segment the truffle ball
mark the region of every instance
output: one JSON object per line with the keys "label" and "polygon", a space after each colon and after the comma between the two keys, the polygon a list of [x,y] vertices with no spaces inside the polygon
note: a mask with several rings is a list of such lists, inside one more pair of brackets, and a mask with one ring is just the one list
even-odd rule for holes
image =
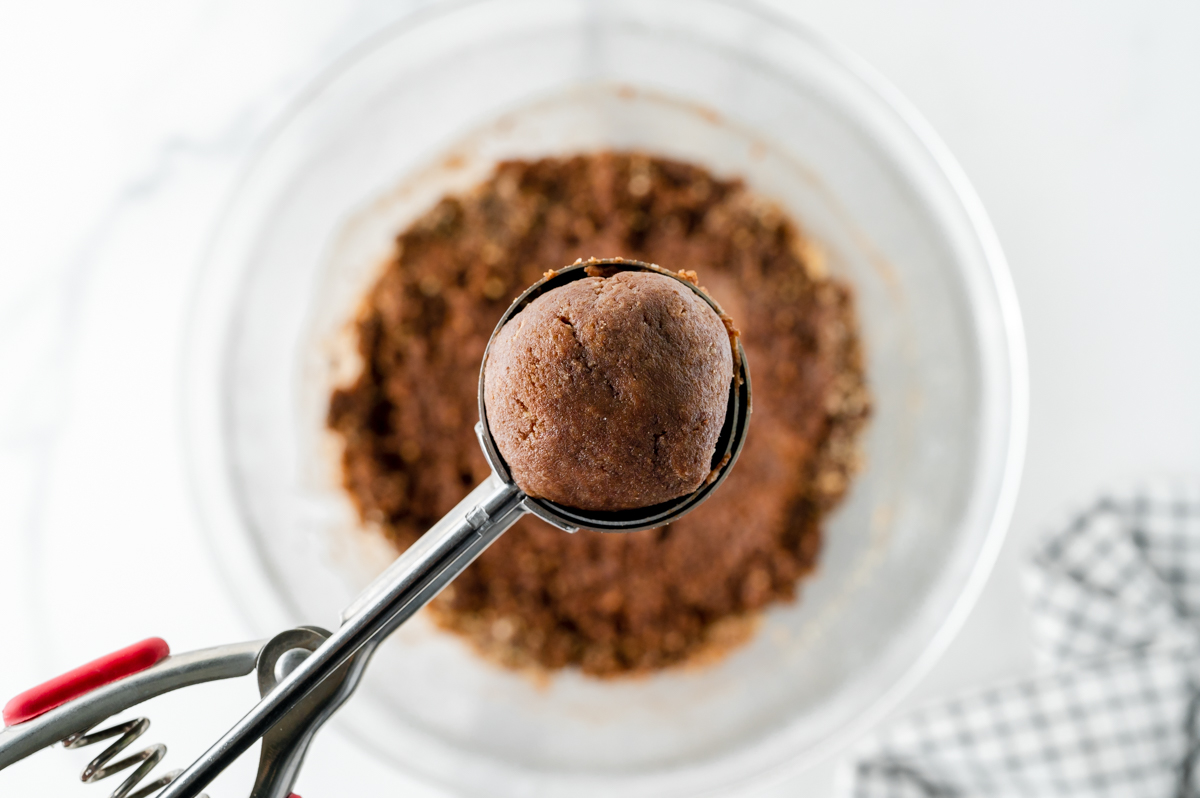
{"label": "truffle ball", "polygon": [[493,342],[485,368],[485,406],[489,429],[518,486],[528,494],[582,510],[609,511],[646,507],[695,492],[710,474],[716,443],[723,425],[733,373],[733,351],[727,327],[715,310],[680,280],[652,272],[626,271],[607,277],[587,277],[542,294],[503,326]]}

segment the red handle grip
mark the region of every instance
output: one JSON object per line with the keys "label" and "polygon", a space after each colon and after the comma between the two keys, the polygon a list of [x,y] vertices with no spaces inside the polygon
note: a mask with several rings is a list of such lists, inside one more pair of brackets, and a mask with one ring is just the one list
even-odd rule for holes
{"label": "red handle grip", "polygon": [[7,727],[29,720],[100,687],[149,668],[169,655],[169,645],[162,638],[150,638],[99,658],[24,692],[10,700],[3,708],[3,721]]}

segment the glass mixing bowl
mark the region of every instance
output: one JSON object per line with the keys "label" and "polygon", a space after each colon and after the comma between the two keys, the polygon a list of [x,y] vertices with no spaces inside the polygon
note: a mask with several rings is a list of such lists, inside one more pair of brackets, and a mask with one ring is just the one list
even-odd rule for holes
{"label": "glass mixing bowl", "polygon": [[419,616],[382,646],[358,694],[337,718],[345,729],[399,767],[469,795],[693,795],[778,776],[827,755],[882,714],[937,656],[967,612],[997,553],[1017,486],[1025,430],[1026,374],[1019,316],[1001,251],[976,197],[943,146],[901,98],[853,57],[792,24],[738,4],[707,0],[486,0],[438,6],[374,37],[312,87],[281,122],[244,177],[212,242],[196,293],[184,378],[187,449],[196,495],[218,561],[238,602],[263,635],[300,623],[336,624],[336,613],[392,556],[386,545],[360,527],[339,485],[336,446],[322,427],[329,388],[353,367],[347,323],[401,227],[448,191],[461,190],[484,176],[497,159],[612,148],[638,149],[697,162],[782,203],[825,252],[830,270],[855,285],[876,411],[865,437],[867,464],[842,507],[829,520],[818,573],[803,584],[799,602],[770,609],[752,641],[718,662],[633,680],[598,681],[568,671],[538,681],[488,664]]}

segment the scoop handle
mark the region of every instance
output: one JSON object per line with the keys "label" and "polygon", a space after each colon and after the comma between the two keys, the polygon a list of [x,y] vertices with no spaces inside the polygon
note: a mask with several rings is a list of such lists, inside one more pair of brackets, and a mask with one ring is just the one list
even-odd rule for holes
{"label": "scoop handle", "polygon": [[193,798],[221,772],[287,714],[306,695],[364,645],[379,642],[426,604],[527,511],[522,503],[526,495],[514,485],[492,474],[385,570],[342,614],[342,625],[215,744],[161,792],[157,798]]}
{"label": "scoop handle", "polygon": [[170,652],[168,644],[162,638],[150,638],[89,662],[26,691],[10,700],[3,708],[2,714],[4,726],[12,726],[30,720],[98,688],[147,669],[168,656]]}
{"label": "scoop handle", "polygon": [[[427,603],[498,537],[527,512],[523,504],[525,493],[493,472],[387,568],[343,610],[341,616],[343,628],[382,604],[388,604],[394,595],[400,609],[380,630],[380,637],[386,636]],[[451,559],[446,558],[454,552],[460,552]]]}

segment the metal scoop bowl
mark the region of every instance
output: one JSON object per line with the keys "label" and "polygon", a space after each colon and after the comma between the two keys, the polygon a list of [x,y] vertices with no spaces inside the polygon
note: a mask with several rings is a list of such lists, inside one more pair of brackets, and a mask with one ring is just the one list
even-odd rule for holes
{"label": "metal scoop bowl", "polygon": [[[303,745],[289,753],[290,766],[296,769],[317,728],[353,691],[375,646],[424,606],[523,515],[530,513],[567,532],[587,529],[608,532],[629,532],[665,526],[701,505],[728,475],[744,445],[751,411],[751,384],[745,354],[739,342],[725,419],[712,460],[713,476],[692,493],[651,507],[609,512],[585,511],[527,495],[515,484],[488,428],[484,398],[484,375],[491,346],[501,328],[540,295],[588,275],[588,267],[600,267],[607,273],[628,270],[651,271],[679,280],[721,315],[721,307],[700,288],[676,274],[651,264],[620,259],[582,261],[548,275],[521,294],[503,315],[492,334],[480,372],[478,436],[493,473],[478,486],[375,579],[341,614],[341,626],[284,677],[259,703],[199,759],[164,789],[159,798],[194,796],[236,758],[281,721],[325,679],[338,671],[345,682],[326,703],[302,708],[312,716],[304,731]],[[254,793],[272,798],[286,796],[282,786]],[[353,668],[341,668],[354,659]]]}
{"label": "metal scoop bowl", "polygon": [[[570,532],[585,529],[609,532],[628,532],[664,526],[679,518],[704,502],[728,475],[744,444],[751,410],[751,386],[745,355],[739,341],[735,355],[735,377],[730,386],[725,418],[712,459],[713,476],[692,493],[653,506],[629,510],[604,512],[579,510],[541,498],[525,496],[521,504],[526,511],[559,528]],[[475,429],[493,473],[506,483],[512,483],[510,472],[499,451],[488,427],[484,395],[484,373],[493,343],[501,328],[543,294],[585,277],[599,267],[606,275],[622,271],[649,271],[675,279],[690,289],[720,315],[724,312],[709,295],[694,284],[667,270],[652,264],[624,259],[592,260],[577,263],[548,275],[521,294],[511,305],[497,324],[485,353],[479,381],[478,403],[480,420]]]}

